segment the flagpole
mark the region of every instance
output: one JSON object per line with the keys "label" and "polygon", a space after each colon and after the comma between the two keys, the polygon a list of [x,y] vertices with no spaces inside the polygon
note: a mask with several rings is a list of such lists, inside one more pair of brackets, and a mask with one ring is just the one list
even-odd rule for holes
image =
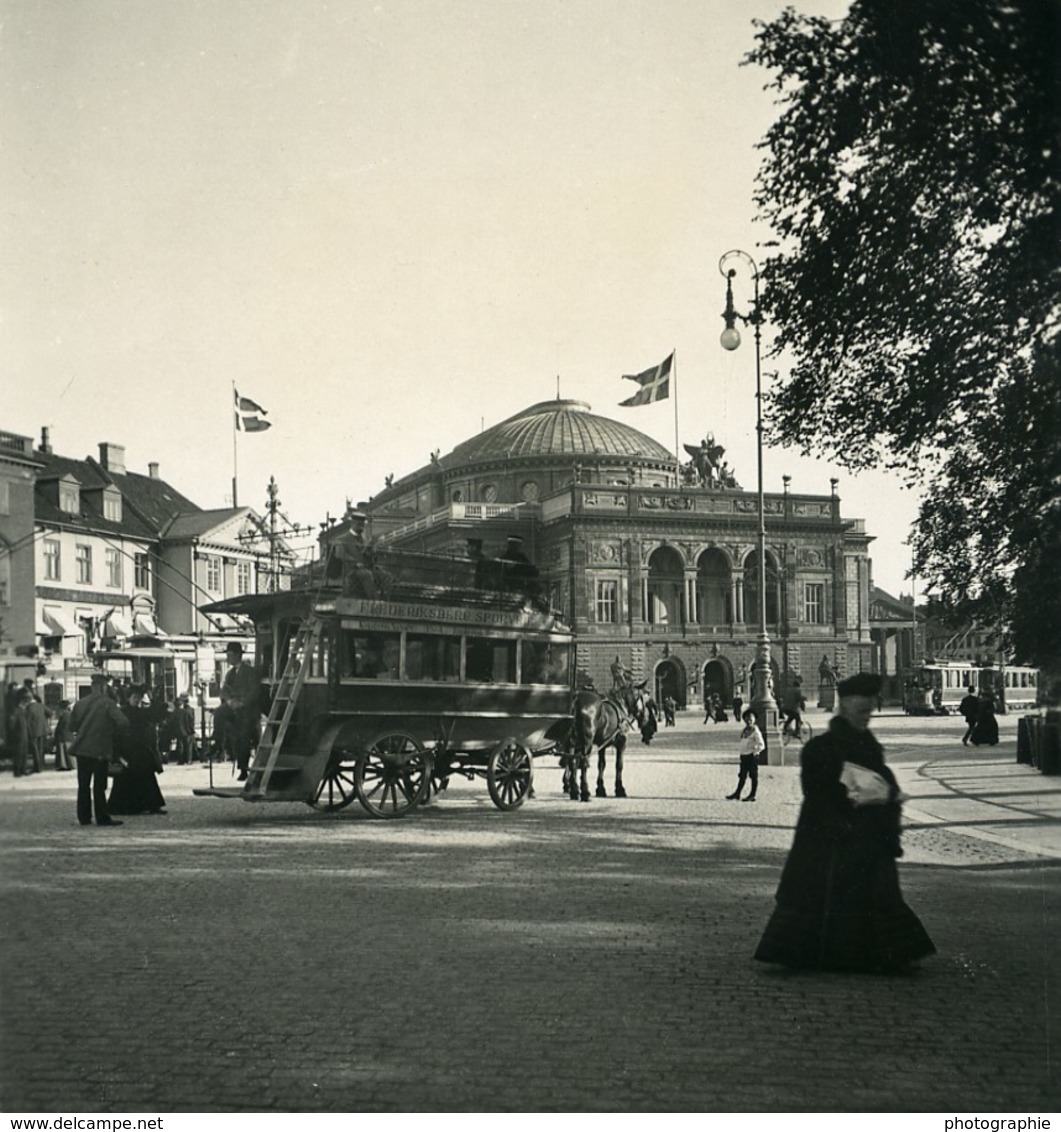
{"label": "flagpole", "polygon": [[681,479],[679,449],[678,412],[677,377],[677,366],[676,347],[672,352],[673,361],[672,368],[674,395],[675,453],[677,487],[681,487]]}
{"label": "flagpole", "polygon": [[237,391],[233,380],[231,384],[232,388],[231,410],[232,416],[233,451],[232,508],[238,507],[238,463],[237,448],[238,418]]}

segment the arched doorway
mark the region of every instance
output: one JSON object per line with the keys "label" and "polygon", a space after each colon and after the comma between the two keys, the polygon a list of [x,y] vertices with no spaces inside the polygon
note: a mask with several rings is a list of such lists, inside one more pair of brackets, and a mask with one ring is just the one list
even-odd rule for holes
{"label": "arched doorway", "polygon": [[668,695],[673,699],[678,710],[687,707],[687,683],[684,665],[673,657],[659,662],[655,669],[653,695],[658,706],[662,709],[663,699]]}
{"label": "arched doorway", "polygon": [[704,665],[702,675],[704,704],[709,702],[713,694],[717,694],[720,698],[724,707],[728,710],[732,700],[733,681],[732,668],[728,661],[721,658],[716,658],[709,661]]}

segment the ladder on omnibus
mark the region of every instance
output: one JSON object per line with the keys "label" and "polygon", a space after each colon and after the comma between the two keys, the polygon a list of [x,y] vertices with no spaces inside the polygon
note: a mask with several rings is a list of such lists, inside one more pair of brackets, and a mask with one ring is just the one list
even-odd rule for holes
{"label": "ladder on omnibus", "polygon": [[322,625],[319,618],[310,616],[300,624],[291,641],[284,670],[275,692],[243,793],[247,798],[259,798],[265,796],[302,688],[309,671],[313,655],[320,637]]}

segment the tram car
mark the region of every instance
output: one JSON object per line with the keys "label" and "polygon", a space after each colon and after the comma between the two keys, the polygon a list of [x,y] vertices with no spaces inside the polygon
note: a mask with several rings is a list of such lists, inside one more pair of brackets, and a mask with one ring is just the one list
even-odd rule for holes
{"label": "tram car", "polygon": [[553,751],[569,733],[572,707],[572,633],[539,597],[534,568],[524,559],[445,558],[392,551],[384,555],[346,548],[340,570],[331,561],[305,588],[272,594],[237,597],[208,606],[206,611],[242,615],[253,620],[265,719],[246,783],[240,788],[207,788],[195,792],[260,801],[303,801],[321,810],[342,810],[356,799],[375,818],[404,817],[456,775],[485,779],[491,799],[500,810],[516,810],[531,793],[534,757]]}
{"label": "tram car", "polygon": [[960,703],[971,686],[980,695],[990,693],[994,698],[996,711],[1000,714],[1034,709],[1037,705],[1038,683],[1038,669],[1015,665],[985,666],[966,661],[940,661],[922,665],[908,672],[904,683],[903,706],[906,714],[956,714]]}

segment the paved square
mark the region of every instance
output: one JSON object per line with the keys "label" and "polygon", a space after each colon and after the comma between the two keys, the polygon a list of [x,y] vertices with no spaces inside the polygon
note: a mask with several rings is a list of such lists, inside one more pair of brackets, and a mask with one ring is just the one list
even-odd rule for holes
{"label": "paved square", "polygon": [[940,954],[907,979],[784,973],[750,960],[767,915],[800,804],[797,768],[763,767],[757,803],[726,802],[736,778],[737,727],[706,725],[691,711],[647,747],[631,742],[624,775],[630,799],[571,803],[561,796],[555,758],[538,760],[535,797],[515,814],[496,811],[482,782],[456,782],[437,805],[397,822],[375,822],[356,808],[325,816],[300,805],[262,805],[192,796],[206,769],[169,767],[160,782],[169,802],[168,816],[131,818],[118,830],[77,827],[71,774],[0,780],[2,961],[0,1105],[7,1111],[708,1110],[1046,1111],[1059,1108],[1061,783],[1015,762],[1015,721],[1006,720],[999,748],[966,750],[954,721],[885,717],[874,726],[910,799],[901,876],[905,894],[936,942]]}

